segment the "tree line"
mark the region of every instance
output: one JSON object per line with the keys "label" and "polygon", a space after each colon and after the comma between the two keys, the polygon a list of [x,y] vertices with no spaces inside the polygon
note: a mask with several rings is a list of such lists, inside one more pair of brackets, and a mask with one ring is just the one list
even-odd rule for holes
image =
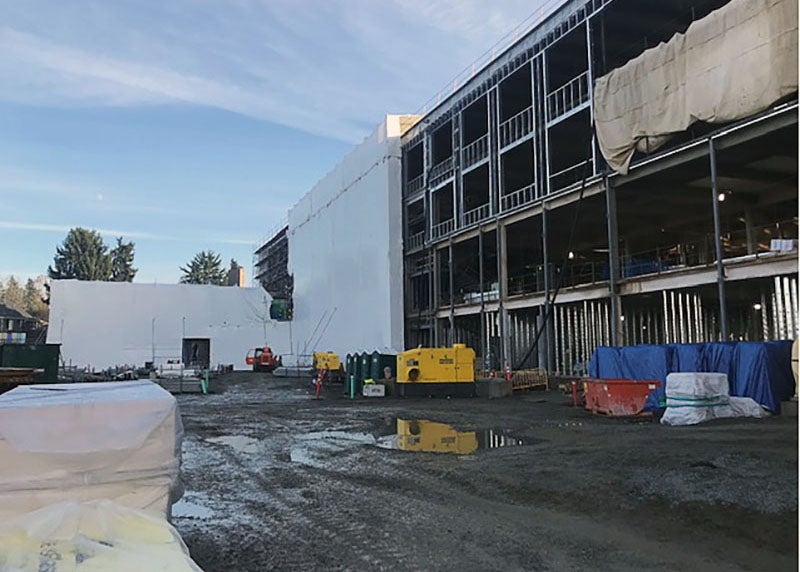
{"label": "tree line", "polygon": [[0,303],[10,308],[27,314],[40,320],[46,320],[48,313],[48,307],[43,294],[43,276],[36,280],[29,278],[23,287],[17,279],[12,275],[5,284],[0,280]]}
{"label": "tree line", "polygon": [[[115,245],[109,249],[98,231],[78,227],[70,230],[61,245],[57,246],[53,264],[48,267],[48,276],[52,279],[70,279],[100,281],[132,282],[138,270],[134,267],[135,243],[124,241],[122,237],[117,237]],[[220,255],[210,250],[205,250],[196,254],[186,265],[179,267],[183,274],[179,282],[186,284],[198,284],[227,285],[228,271],[238,270],[241,266],[232,258],[229,270],[223,267]]]}

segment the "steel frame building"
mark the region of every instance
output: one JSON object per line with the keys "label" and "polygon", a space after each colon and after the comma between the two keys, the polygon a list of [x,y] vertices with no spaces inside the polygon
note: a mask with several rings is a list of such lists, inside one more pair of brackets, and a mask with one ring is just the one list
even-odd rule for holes
{"label": "steel frame building", "polygon": [[568,374],[583,373],[595,347],[602,345],[794,338],[797,334],[797,93],[744,120],[722,125],[696,123],[653,154],[637,152],[627,175],[611,173],[598,149],[593,130],[593,81],[725,5],[728,0],[569,0],[453,91],[402,136],[406,347],[462,343],[473,346],[487,369],[537,367]]}

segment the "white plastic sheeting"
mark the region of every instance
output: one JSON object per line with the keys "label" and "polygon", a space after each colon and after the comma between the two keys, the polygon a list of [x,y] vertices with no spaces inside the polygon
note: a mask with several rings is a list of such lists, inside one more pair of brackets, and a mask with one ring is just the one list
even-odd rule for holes
{"label": "white plastic sheeting", "polygon": [[715,419],[737,417],[767,417],[771,414],[749,397],[729,397],[729,384],[727,375],[718,373],[669,373],[666,380],[666,402],[667,408],[661,420],[662,425],[693,425]]}
{"label": "white plastic sheeting", "polygon": [[293,352],[300,363],[309,363],[312,351],[333,351],[343,355],[350,351],[383,346],[403,348],[403,283],[400,140],[402,116],[387,116],[386,121],[348,155],[289,211],[289,272],[294,278]]}
{"label": "white plastic sheeting", "polygon": [[79,503],[70,501],[50,505],[8,521],[0,521],[0,570],[11,572],[40,572],[44,571],[63,572],[133,572],[152,571],[175,572],[203,572],[189,557],[188,550],[176,530],[163,519],[104,500]]}
{"label": "white plastic sheeting", "polygon": [[249,348],[269,344],[278,355],[289,352],[288,325],[269,320],[270,296],[262,289],[199,285],[122,283],[118,282],[91,282],[71,280],[54,280],[51,285],[50,319],[47,339],[48,343],[60,343],[62,359],[67,363],[81,367],[88,365],[98,369],[125,364],[141,366],[155,358],[157,366],[170,359],[182,359],[182,338],[206,338],[210,340],[210,365],[233,364],[236,369],[246,369],[245,356]]}
{"label": "white plastic sheeting", "polygon": [[797,41],[798,17],[798,0],[732,0],[728,4],[690,25],[685,34],[676,34],[669,41],[649,50],[596,81],[594,93],[594,110],[598,142],[603,155],[613,169],[626,174],[634,151],[653,152],[665,143],[671,134],[684,131],[694,122],[722,123],[744,118],[763,110],[783,97],[798,91]]}
{"label": "white plastic sheeting", "polygon": [[69,500],[109,499],[132,508],[146,510],[163,517],[168,516],[172,498],[180,488],[179,475],[182,428],[175,397],[150,381],[131,382],[58,384],[20,386],[0,396],[0,522],[54,503]]}

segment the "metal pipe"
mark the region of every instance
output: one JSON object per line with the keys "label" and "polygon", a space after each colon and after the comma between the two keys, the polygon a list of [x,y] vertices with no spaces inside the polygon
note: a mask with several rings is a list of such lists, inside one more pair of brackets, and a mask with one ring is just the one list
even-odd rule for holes
{"label": "metal pipe", "polygon": [[678,332],[675,326],[676,319],[675,314],[675,293],[672,289],[669,292],[669,327],[671,343],[678,343]]}
{"label": "metal pipe", "polygon": [[790,337],[794,339],[798,334],[798,289],[797,278],[789,278],[789,284],[790,294],[789,298],[791,306],[790,316],[791,318],[791,328]]}
{"label": "metal pipe", "polygon": [[716,155],[713,138],[709,138],[708,142],[709,148],[711,175],[711,183],[712,205],[714,221],[714,228],[715,236],[714,238],[717,262],[716,264],[719,302],[721,335],[723,340],[729,340],[729,333],[727,311],[727,306],[725,292],[725,281],[721,235],[720,208],[719,193],[717,175]]}
{"label": "metal pipe", "polygon": [[663,327],[665,343],[672,343],[670,338],[669,333],[667,326],[668,321],[667,298],[667,294],[666,290],[662,290],[662,302],[663,318],[664,322]]}
{"label": "metal pipe", "polygon": [[789,281],[788,277],[782,277],[782,290],[784,302],[783,304],[784,308],[785,322],[784,335],[784,339],[788,339],[791,338],[790,330],[792,327],[792,316],[791,318],[792,311],[791,296],[789,290]]}
{"label": "metal pipe", "polygon": [[684,293],[684,309],[685,317],[686,339],[686,343],[694,343],[692,323],[693,321],[691,306],[691,297],[690,293]]}
{"label": "metal pipe", "polygon": [[778,301],[775,284],[776,279],[773,279],[770,295],[771,301],[772,325],[770,335],[770,339],[779,339],[779,332]]}
{"label": "metal pipe", "polygon": [[784,299],[782,290],[781,277],[775,277],[774,279],[776,302],[777,319],[776,324],[777,329],[776,334],[777,339],[783,339],[785,336],[785,316]]}
{"label": "metal pipe", "polygon": [[694,301],[695,309],[695,322],[698,339],[697,341],[701,343],[708,341],[704,335],[703,326],[703,315],[700,294],[695,293]]}
{"label": "metal pipe", "polygon": [[581,312],[582,326],[582,330],[584,334],[584,340],[583,353],[581,357],[581,361],[584,362],[588,361],[590,353],[591,342],[590,341],[590,326],[588,316],[588,302],[584,300],[583,308],[579,310]]}

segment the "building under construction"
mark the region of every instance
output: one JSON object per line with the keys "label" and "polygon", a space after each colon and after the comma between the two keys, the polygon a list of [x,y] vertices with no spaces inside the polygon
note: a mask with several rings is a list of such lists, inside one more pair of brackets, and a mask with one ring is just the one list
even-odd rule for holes
{"label": "building under construction", "polygon": [[[518,31],[509,45],[456,78],[448,92],[437,95],[413,127],[409,119],[400,131],[401,169],[387,171],[390,181],[370,190],[371,197],[388,189],[388,201],[378,207],[402,210],[402,231],[386,226],[389,246],[395,244],[394,232],[402,232],[403,296],[389,295],[390,304],[402,305],[404,347],[468,343],[487,369],[540,367],[558,373],[582,374],[596,346],[728,340],[791,339],[797,335],[798,144],[797,139],[797,0],[567,0]],[[296,283],[306,269],[290,262],[300,256],[290,216],[288,245],[289,273]],[[386,215],[364,211],[376,206],[366,200],[348,211],[351,221]],[[336,172],[339,198],[362,173],[345,169],[352,177]],[[347,314],[331,331],[352,330],[353,312]],[[357,283],[359,288],[386,287],[383,280]],[[325,229],[324,212],[309,223]],[[394,176],[401,177],[399,197],[394,197]],[[256,257],[271,250],[266,243]]]}
{"label": "building under construction", "polygon": [[575,0],[566,2],[495,59],[446,96],[403,138],[403,174],[406,347],[464,342],[475,348],[487,367],[546,367],[550,372],[581,373],[598,345],[794,338],[797,332],[797,2],[772,0]]}

